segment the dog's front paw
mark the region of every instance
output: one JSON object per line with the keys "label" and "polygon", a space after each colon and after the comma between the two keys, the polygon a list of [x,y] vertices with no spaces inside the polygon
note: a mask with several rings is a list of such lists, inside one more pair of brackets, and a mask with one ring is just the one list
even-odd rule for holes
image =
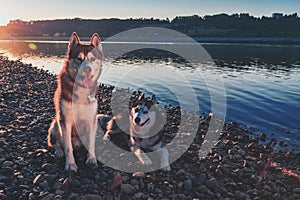
{"label": "dog's front paw", "polygon": [[97,159],[94,157],[90,157],[86,160],[86,164],[97,164]]}
{"label": "dog's front paw", "polygon": [[65,164],[65,171],[68,172],[70,171],[77,172],[78,167],[77,166],[74,162],[73,164]]}
{"label": "dog's front paw", "polygon": [[86,164],[94,169],[94,168],[98,167],[97,160],[95,157],[90,157],[86,160]]}

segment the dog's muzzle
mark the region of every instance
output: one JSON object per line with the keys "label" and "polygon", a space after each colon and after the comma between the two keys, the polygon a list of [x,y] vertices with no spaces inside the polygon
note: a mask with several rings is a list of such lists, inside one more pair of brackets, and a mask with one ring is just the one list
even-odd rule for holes
{"label": "dog's muzzle", "polygon": [[137,125],[141,126],[141,127],[145,125],[149,120],[150,122],[150,118],[149,117],[146,121],[139,125],[140,121],[141,121],[140,117],[136,117],[134,120],[134,121],[136,124]]}
{"label": "dog's muzzle", "polygon": [[146,121],[139,125],[140,119],[139,117],[135,118],[134,121],[135,123],[133,125],[134,132],[139,133],[141,129],[144,125],[150,121],[150,119],[149,117]]}
{"label": "dog's muzzle", "polygon": [[150,118],[148,118],[145,122],[140,125],[143,126],[149,121],[150,121]]}

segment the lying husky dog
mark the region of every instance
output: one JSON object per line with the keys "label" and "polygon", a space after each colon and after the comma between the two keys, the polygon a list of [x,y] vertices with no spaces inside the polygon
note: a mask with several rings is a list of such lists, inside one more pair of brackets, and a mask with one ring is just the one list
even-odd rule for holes
{"label": "lying husky dog", "polygon": [[100,120],[100,125],[105,131],[104,140],[111,139],[118,134],[122,134],[130,137],[123,137],[128,139],[127,144],[129,144],[129,148],[137,157],[142,164],[147,165],[152,165],[152,160],[144,153],[151,151],[151,152],[156,151],[158,152],[160,167],[168,172],[171,169],[169,165],[169,152],[165,147],[163,130],[164,122],[164,117],[160,107],[156,103],[156,98],[154,94],[151,99],[149,98],[145,98],[144,94],[142,93],[137,100],[137,101],[132,104],[129,115],[126,113],[120,114],[112,118],[108,116],[104,115],[97,115]]}
{"label": "lying husky dog", "polygon": [[77,171],[77,165],[76,165],[73,153],[73,148],[79,148],[83,142],[88,151],[88,157],[86,163],[97,167],[97,161],[95,155],[95,139],[97,127],[97,121],[96,117],[97,113],[97,96],[98,86],[97,81],[101,72],[103,56],[100,37],[95,33],[91,38],[90,42],[86,43],[81,43],[76,33],[73,33],[70,38],[66,60],[64,65],[57,78],[58,84],[54,97],[54,103],[56,115],[52,122],[48,132],[48,145],[54,147],[56,156],[61,157],[65,154],[65,171]]}

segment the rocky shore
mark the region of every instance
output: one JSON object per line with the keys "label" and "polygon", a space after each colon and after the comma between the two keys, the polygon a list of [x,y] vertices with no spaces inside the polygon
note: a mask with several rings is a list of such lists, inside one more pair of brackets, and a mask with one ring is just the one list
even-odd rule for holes
{"label": "rocky shore", "polygon": [[[18,61],[11,61],[0,55],[0,185],[0,200],[9,199],[41,199],[45,200],[60,199],[106,199],[110,200],[117,199],[171,199],[234,199],[238,200],[251,199],[259,200],[272,199],[280,199],[293,200],[300,199],[300,154],[296,152],[281,152],[274,147],[278,142],[271,140],[265,144],[260,144],[259,140],[264,138],[256,138],[252,136],[250,131],[243,129],[236,123],[225,123],[219,139],[214,146],[206,156],[199,158],[198,152],[205,136],[208,126],[209,119],[202,116],[197,134],[190,148],[177,160],[171,164],[172,169],[169,173],[161,170],[147,173],[130,173],[120,172],[101,164],[94,170],[87,169],[84,164],[85,158],[84,150],[75,152],[79,169],[76,174],[69,174],[63,171],[64,167],[64,159],[55,158],[53,150],[47,146],[46,137],[50,122],[55,114],[52,100],[56,84],[56,77],[48,72]],[[110,103],[113,86],[100,85],[99,92],[99,113],[110,114]],[[165,129],[170,139],[177,129],[180,107],[171,108],[167,109],[168,119]]]}

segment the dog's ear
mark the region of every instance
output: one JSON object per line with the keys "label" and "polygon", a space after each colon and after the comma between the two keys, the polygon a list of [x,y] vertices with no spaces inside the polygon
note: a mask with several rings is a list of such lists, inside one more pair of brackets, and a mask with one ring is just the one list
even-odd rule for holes
{"label": "dog's ear", "polygon": [[155,95],[153,93],[151,100],[154,106],[157,102],[157,100]]}
{"label": "dog's ear", "polygon": [[92,36],[90,41],[93,46],[96,47],[100,47],[101,45],[101,40],[98,34],[96,33],[95,32]]}
{"label": "dog's ear", "polygon": [[76,47],[80,42],[80,40],[76,32],[73,32],[70,38],[69,45],[68,49],[69,47],[69,51],[70,50]]}

